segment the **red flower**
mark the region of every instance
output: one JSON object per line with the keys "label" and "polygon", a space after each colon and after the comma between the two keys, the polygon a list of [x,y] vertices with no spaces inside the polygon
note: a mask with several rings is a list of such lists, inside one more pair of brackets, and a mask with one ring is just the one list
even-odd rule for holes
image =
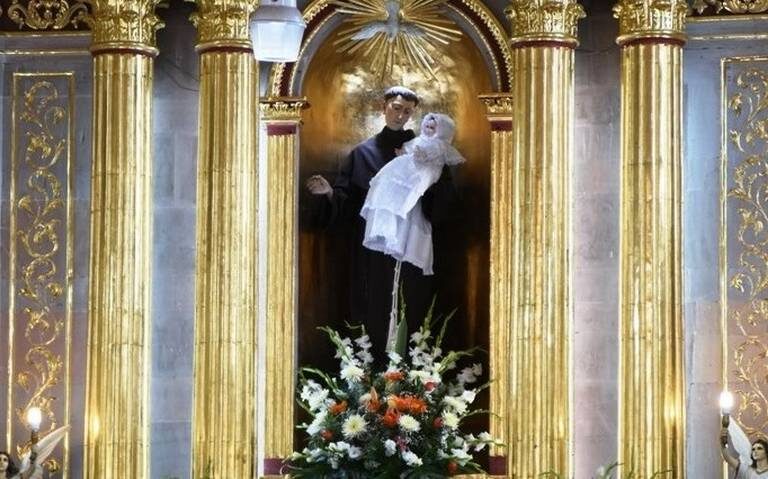
{"label": "red flower", "polygon": [[322,430],[320,434],[322,438],[326,441],[330,441],[333,437],[333,435],[332,431],[325,429],[326,430]]}
{"label": "red flower", "polygon": [[400,415],[398,411],[393,408],[389,408],[385,414],[382,418],[382,424],[386,427],[392,428],[397,426],[399,419]]}
{"label": "red flower", "polygon": [[443,418],[439,416],[435,418],[433,422],[433,427],[437,429],[442,428],[444,424]]}
{"label": "red flower", "polygon": [[401,371],[389,371],[384,373],[384,378],[388,381],[392,382],[401,381],[404,377],[404,373]]}
{"label": "red flower", "polygon": [[454,461],[449,461],[447,464],[447,470],[449,475],[453,475],[457,473],[458,471],[458,464]]}
{"label": "red flower", "polygon": [[345,400],[340,403],[335,403],[329,407],[329,412],[333,415],[337,415],[342,413],[347,410],[347,401]]}
{"label": "red flower", "polygon": [[433,381],[429,381],[424,384],[425,390],[429,392],[433,391],[436,387],[438,385],[434,382]]}

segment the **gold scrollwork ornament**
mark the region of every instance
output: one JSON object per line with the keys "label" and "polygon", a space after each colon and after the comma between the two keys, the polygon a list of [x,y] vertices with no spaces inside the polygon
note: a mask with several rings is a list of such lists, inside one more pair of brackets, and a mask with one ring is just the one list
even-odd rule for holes
{"label": "gold scrollwork ornament", "polygon": [[[66,213],[61,181],[52,170],[67,153],[67,137],[59,132],[59,125],[68,118],[66,109],[57,104],[60,97],[56,86],[51,81],[38,81],[24,93],[24,109],[19,119],[28,125],[24,161],[29,172],[23,196],[17,201],[18,222],[24,226],[16,232],[17,241],[21,244],[25,259],[20,266],[21,285],[15,293],[24,301],[22,315],[25,319],[24,336],[30,347],[24,357],[29,368],[16,373],[16,384],[25,391],[27,398],[23,406],[14,408],[17,419],[24,424],[27,410],[32,406],[39,407],[48,420],[52,431],[58,423],[54,410],[57,399],[52,389],[61,381],[64,365],[61,355],[53,351],[52,347],[60,338],[65,325],[61,317],[53,313],[65,290],[57,260],[63,250],[58,229],[66,223]],[[61,469],[58,460],[52,458],[44,464],[49,473]],[[20,454],[29,446],[29,442],[16,445]]]}
{"label": "gold scrollwork ornament", "polygon": [[85,17],[88,13],[88,8],[84,0],[76,0],[72,5],[66,0],[30,0],[25,4],[20,0],[13,0],[7,12],[10,19],[19,25],[20,30],[25,27],[35,30],[61,30],[70,25],[76,29],[81,23],[85,23]]}
{"label": "gold scrollwork ornament", "polygon": [[723,11],[734,14],[757,13],[762,13],[768,11],[768,0],[695,0],[692,5],[692,9],[696,11],[698,14],[702,14],[707,8],[712,7],[715,13],[722,13]]}
{"label": "gold scrollwork ornament", "polygon": [[744,296],[744,309],[729,309],[728,322],[735,325],[744,340],[732,350],[732,364],[736,380],[735,391],[740,398],[736,417],[749,434],[755,434],[768,428],[768,384],[764,375],[768,345],[765,340],[764,328],[768,320],[768,302],[765,298],[768,286],[768,231],[765,227],[765,219],[768,215],[768,205],[763,194],[768,184],[768,170],[765,165],[764,154],[768,145],[768,72],[751,68],[740,73],[734,80],[739,90],[728,98],[728,109],[733,115],[733,120],[744,120],[740,127],[728,129],[729,142],[744,158],[733,168],[733,187],[728,190],[729,209],[737,210],[738,225],[736,231],[736,239],[739,245],[738,270],[730,279],[729,286]]}

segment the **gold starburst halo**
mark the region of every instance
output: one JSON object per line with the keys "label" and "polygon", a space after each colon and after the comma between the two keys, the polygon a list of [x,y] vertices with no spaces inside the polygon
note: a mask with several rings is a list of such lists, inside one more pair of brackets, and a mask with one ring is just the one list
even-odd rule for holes
{"label": "gold starburst halo", "polygon": [[343,23],[352,25],[341,30],[334,45],[340,45],[337,52],[351,54],[361,49],[364,57],[370,58],[370,69],[383,78],[391,73],[394,65],[402,65],[418,69],[435,78],[437,64],[431,47],[433,42],[448,44],[461,38],[462,33],[453,21],[443,16],[442,11],[448,0],[331,0],[331,3],[339,7],[339,12],[347,15]]}

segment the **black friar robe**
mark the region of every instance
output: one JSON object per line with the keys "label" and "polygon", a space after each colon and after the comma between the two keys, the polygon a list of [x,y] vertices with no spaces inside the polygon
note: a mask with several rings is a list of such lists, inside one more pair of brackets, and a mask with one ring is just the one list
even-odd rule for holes
{"label": "black friar robe", "polygon": [[[369,188],[370,181],[382,167],[396,156],[395,150],[416,136],[412,130],[395,131],[385,127],[381,132],[359,144],[352,150],[333,184],[333,195],[331,200],[323,197],[325,204],[322,221],[327,227],[344,228],[345,234],[351,235],[351,247],[349,253],[349,321],[353,324],[363,324],[371,338],[376,363],[380,365],[385,363],[384,351],[386,344],[392,298],[395,262],[392,257],[366,248],[362,245],[366,221],[359,215]],[[424,276],[419,268],[407,263],[402,263],[400,277],[410,333],[417,330],[422,323],[435,292],[433,276]],[[447,219],[455,218],[459,203],[457,194],[449,169],[445,167],[439,180],[427,190],[421,200],[425,218],[434,224]],[[439,264],[435,264],[435,272],[439,275]]]}

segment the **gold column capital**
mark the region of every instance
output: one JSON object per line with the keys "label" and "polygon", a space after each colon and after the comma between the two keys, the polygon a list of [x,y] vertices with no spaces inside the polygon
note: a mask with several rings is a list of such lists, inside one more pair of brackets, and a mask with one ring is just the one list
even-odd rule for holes
{"label": "gold column capital", "polygon": [[584,8],[574,0],[511,0],[505,11],[511,23],[511,40],[512,46],[526,46],[531,43],[552,42],[571,47],[577,46],[577,21],[585,16]]}
{"label": "gold column capital", "polygon": [[84,17],[84,21],[91,27],[93,40],[91,49],[92,53],[115,52],[121,52],[125,51],[145,54],[153,56],[157,54],[155,32],[165,25],[155,13],[155,8],[160,4],[161,0],[86,0],[92,6],[92,12]]}
{"label": "gold column capital", "polygon": [[211,49],[218,49],[251,51],[249,36],[250,15],[256,9],[257,0],[197,0],[198,11],[192,14],[190,18],[192,22],[198,30],[197,45],[196,49],[201,53]]}
{"label": "gold column capital", "polygon": [[514,102],[512,93],[491,93],[489,94],[483,94],[478,96],[479,100],[485,105],[489,121],[512,120]]}
{"label": "gold column capital", "polygon": [[309,108],[309,103],[305,97],[271,97],[260,102],[260,111],[263,119],[268,122],[300,122],[301,118],[302,110]]}
{"label": "gold column capital", "polygon": [[614,7],[614,17],[619,20],[619,36],[616,42],[623,46],[641,40],[659,41],[669,43],[683,44],[685,40],[684,30],[688,6],[686,0],[619,0]]}

